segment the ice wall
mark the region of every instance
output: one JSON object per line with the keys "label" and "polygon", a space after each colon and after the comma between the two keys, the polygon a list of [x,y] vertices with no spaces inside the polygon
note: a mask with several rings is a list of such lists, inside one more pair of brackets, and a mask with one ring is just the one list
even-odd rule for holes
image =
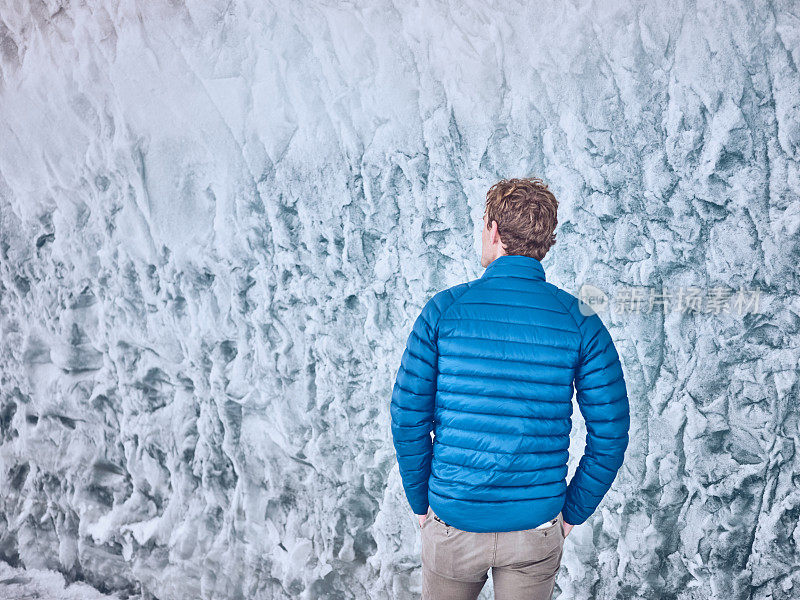
{"label": "ice wall", "polygon": [[[502,177],[536,175],[545,179],[561,201],[558,241],[544,262],[548,279],[574,293],[587,282],[611,294],[621,286],[760,288],[760,314],[600,313],[619,345],[632,403],[631,443],[626,464],[597,514],[569,535],[555,595],[567,598],[779,599],[800,596],[798,411],[800,212],[800,9],[796,2],[563,3],[224,2],[2,2],[0,13],[0,558],[17,569],[58,571],[103,593],[150,598],[415,598],[420,591],[419,532],[402,493],[388,427],[390,391],[410,326],[424,302],[438,290],[480,275],[479,232],[486,188]],[[573,468],[582,447],[581,420],[576,412]]]}

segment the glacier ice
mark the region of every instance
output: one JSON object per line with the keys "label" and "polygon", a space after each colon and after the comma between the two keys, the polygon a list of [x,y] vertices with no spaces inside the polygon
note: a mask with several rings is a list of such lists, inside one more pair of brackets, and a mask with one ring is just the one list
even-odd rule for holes
{"label": "glacier ice", "polygon": [[[800,161],[800,7],[791,1],[531,3],[139,2],[3,2],[0,11],[0,549],[4,575],[51,592],[53,575],[122,598],[414,598],[420,591],[418,530],[402,493],[389,433],[388,398],[410,325],[427,299],[441,289],[480,275],[478,249],[485,191],[500,177],[538,175],[560,199],[558,242],[544,261],[548,280],[574,292],[588,283],[610,295],[621,286],[758,288],[763,292],[759,314],[602,313],[623,358],[633,414],[627,462],[595,516],[569,534],[556,594],[568,598],[791,598],[800,594],[798,439]],[[576,417],[572,469],[582,446],[582,422]]]}

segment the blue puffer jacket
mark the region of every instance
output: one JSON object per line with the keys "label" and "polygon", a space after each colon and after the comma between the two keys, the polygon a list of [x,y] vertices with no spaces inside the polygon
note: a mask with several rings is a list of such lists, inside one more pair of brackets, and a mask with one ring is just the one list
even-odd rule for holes
{"label": "blue puffer jacket", "polygon": [[[480,278],[441,291],[428,301],[413,326],[401,362],[391,400],[391,428],[405,494],[415,514],[426,514],[429,506],[445,522],[464,531],[495,532],[529,529],[563,513],[563,520],[574,525],[583,523],[596,509],[620,469],[628,443],[629,405],[620,359],[610,336],[598,315],[572,295],[547,282],[540,260],[520,255],[503,255],[492,261]],[[568,486],[567,481],[573,388],[588,430],[584,454]]]}

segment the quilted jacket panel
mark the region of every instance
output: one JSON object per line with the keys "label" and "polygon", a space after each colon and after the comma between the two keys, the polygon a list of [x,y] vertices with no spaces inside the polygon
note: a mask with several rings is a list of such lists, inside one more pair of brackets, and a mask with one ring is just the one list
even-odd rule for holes
{"label": "quilted jacket panel", "polygon": [[[429,505],[442,520],[462,530],[479,532],[512,531],[535,527],[562,512],[565,522],[578,525],[590,517],[612,484],[623,461],[628,442],[629,405],[621,363],[610,335],[600,319],[575,297],[546,281],[540,261],[527,256],[503,255],[493,261],[480,278],[439,292],[427,302],[412,327],[396,378],[391,401],[392,434],[405,494],[415,514],[426,514]],[[573,394],[587,424],[585,452],[568,486],[566,481]]]}

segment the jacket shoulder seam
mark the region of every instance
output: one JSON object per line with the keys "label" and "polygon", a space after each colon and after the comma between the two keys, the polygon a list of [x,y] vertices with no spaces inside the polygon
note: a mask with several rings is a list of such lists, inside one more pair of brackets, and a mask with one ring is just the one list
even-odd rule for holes
{"label": "jacket shoulder seam", "polygon": [[566,305],[554,290],[550,286],[553,284],[549,284],[547,288],[550,293],[565,310],[574,323],[575,323],[580,340],[579,349],[578,355],[579,363],[582,358],[583,346],[583,332],[580,325],[577,321],[572,313],[571,309]]}
{"label": "jacket shoulder seam", "polygon": [[561,305],[565,310],[575,324],[578,330],[579,334],[582,334],[581,330],[581,326],[580,326],[572,313],[571,309],[570,309],[550,286],[546,287],[550,293]]}
{"label": "jacket shoulder seam", "polygon": [[[446,308],[441,314],[440,318],[444,318],[449,311],[454,307],[463,296],[471,290],[475,288],[482,280],[480,279],[476,279],[471,281],[459,284],[453,288],[450,288],[450,291],[456,287],[463,286],[464,288],[462,292],[457,295],[459,296],[454,296],[453,300]],[[452,296],[452,290],[451,293]]]}
{"label": "jacket shoulder seam", "polygon": [[[472,281],[459,284],[450,288],[447,290],[453,298],[452,300],[443,311],[441,311],[439,316],[437,319],[435,331],[436,337],[438,340],[439,323],[446,315],[469,290],[474,289],[475,285],[481,281],[480,278]],[[464,289],[456,297],[454,295],[452,290],[462,286]]]}

